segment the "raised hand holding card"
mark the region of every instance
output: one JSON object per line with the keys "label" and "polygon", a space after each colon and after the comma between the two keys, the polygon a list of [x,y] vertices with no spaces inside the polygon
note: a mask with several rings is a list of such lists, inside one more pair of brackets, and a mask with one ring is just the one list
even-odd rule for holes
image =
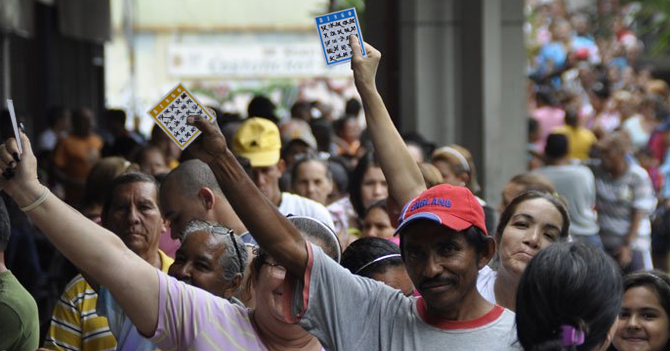
{"label": "raised hand holding card", "polygon": [[183,151],[200,133],[198,129],[186,124],[186,117],[193,115],[199,115],[211,122],[216,119],[210,113],[195,97],[186,87],[180,83],[164,96],[162,100],[158,103],[148,112],[156,122]]}
{"label": "raised hand holding card", "polygon": [[[343,63],[350,61],[352,57],[352,50],[348,39],[351,34],[358,36],[360,43],[363,39],[355,8],[352,8],[316,17],[316,27],[321,39],[322,48],[324,53],[327,65],[331,65]],[[363,56],[366,56],[365,48],[362,46]]]}

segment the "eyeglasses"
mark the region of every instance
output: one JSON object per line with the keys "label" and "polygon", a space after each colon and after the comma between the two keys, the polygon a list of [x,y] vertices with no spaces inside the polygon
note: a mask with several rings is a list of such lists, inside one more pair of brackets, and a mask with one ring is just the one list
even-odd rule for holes
{"label": "eyeglasses", "polygon": [[240,272],[243,273],[245,269],[240,252],[232,230],[229,230],[228,233],[230,236],[231,241],[236,253],[237,259],[240,266]]}
{"label": "eyeglasses", "polygon": [[232,246],[233,246],[235,251],[240,268],[240,273],[243,273],[246,267],[244,266],[243,262],[237,243],[233,230],[226,228],[223,230],[221,229],[225,227],[215,226],[210,226],[210,232],[215,233],[226,235],[226,234],[230,236]]}
{"label": "eyeglasses", "polygon": [[286,268],[281,265],[275,263],[271,263],[266,261],[262,264],[270,266],[270,272],[273,277],[280,279],[284,279],[286,274]]}

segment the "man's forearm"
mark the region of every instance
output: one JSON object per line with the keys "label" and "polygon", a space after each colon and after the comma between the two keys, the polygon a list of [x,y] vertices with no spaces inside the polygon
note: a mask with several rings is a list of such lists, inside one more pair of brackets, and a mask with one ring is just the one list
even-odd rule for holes
{"label": "man's forearm", "polygon": [[226,197],[235,211],[246,227],[262,247],[290,272],[296,276],[304,275],[307,259],[307,253],[304,239],[300,233],[277,209],[260,191],[248,176],[231,152],[228,149],[225,153],[213,159],[209,164]]}
{"label": "man's forearm", "polygon": [[364,107],[367,124],[377,157],[388,182],[390,194],[401,206],[419,195],[426,187],[419,168],[409,152],[400,134],[393,123],[380,94],[373,87],[368,86],[360,91]]}

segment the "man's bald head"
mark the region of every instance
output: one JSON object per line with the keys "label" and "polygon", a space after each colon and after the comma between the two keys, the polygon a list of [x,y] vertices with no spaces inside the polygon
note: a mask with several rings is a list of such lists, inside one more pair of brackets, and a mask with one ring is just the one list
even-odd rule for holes
{"label": "man's bald head", "polygon": [[222,191],[211,168],[205,163],[197,159],[193,159],[181,163],[181,164],[167,175],[163,181],[163,185],[161,189],[161,193],[164,187],[170,187],[169,191],[177,191],[183,194],[193,195],[198,193],[204,187],[208,188],[222,196]]}
{"label": "man's bald head", "polygon": [[161,210],[164,218],[170,223],[172,238],[181,238],[181,232],[189,221],[196,219],[205,221],[209,220],[223,222],[221,218],[216,218],[214,207],[216,203],[221,205],[227,202],[210,167],[202,161],[193,159],[182,163],[167,175],[161,184],[159,197]]}

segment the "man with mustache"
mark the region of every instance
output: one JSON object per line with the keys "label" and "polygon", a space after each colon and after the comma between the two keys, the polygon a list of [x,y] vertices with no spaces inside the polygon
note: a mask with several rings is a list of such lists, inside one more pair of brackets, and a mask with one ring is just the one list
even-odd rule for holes
{"label": "man with mustache", "polygon": [[[467,188],[442,185],[421,192],[419,196],[407,202],[400,219],[401,223],[397,231],[401,240],[401,251],[410,277],[422,296],[418,299],[405,297],[401,292],[352,274],[333,262],[317,247],[306,243],[299,231],[266,201],[237,163],[224,138],[214,125],[196,116],[190,121],[204,133],[191,147],[193,154],[210,165],[235,211],[260,244],[288,271],[283,293],[285,318],[300,325],[318,338],[326,350],[426,350],[448,348],[452,350],[515,350],[514,313],[486,301],[475,288],[478,271],[487,264],[494,252],[494,242],[486,233],[483,210],[474,196]],[[358,89],[369,112],[384,109],[383,102],[374,89],[374,75],[380,55],[372,46],[366,46],[367,58],[360,57],[360,45],[352,39],[354,54],[352,65]]]}
{"label": "man with mustache", "polygon": [[[153,267],[166,272],[174,261],[158,248],[159,235],[166,230],[158,206],[158,184],[152,176],[136,172],[130,172],[116,178],[106,191],[102,214],[102,225],[117,235],[127,247]],[[81,275],[77,275],[70,283],[62,295],[53,312],[51,324],[48,331],[44,347],[48,349],[59,350],[105,350],[117,348],[117,341],[110,331],[107,318],[97,315],[96,308],[98,296],[92,285]],[[86,267],[80,267],[84,272]]]}
{"label": "man with mustache", "polygon": [[[301,233],[252,182],[227,146],[225,139],[217,127],[200,117],[189,117],[189,122],[203,133],[190,147],[191,152],[211,167],[221,188],[236,212],[261,245],[286,272],[282,295],[285,319],[296,322],[316,336],[326,350],[495,350],[515,350],[513,343],[515,333],[513,313],[485,301],[475,289],[477,270],[487,263],[494,251],[493,241],[485,234],[483,209],[467,189],[443,185],[427,190],[409,203],[403,213],[400,229],[401,247],[409,275],[424,297],[419,299],[407,297],[401,292],[366,278],[355,276],[326,256],[321,249],[306,242]],[[17,148],[13,139],[0,146],[0,168],[17,169],[13,180],[0,179],[0,185],[52,240],[55,246],[109,289],[142,335],[151,336],[164,350],[176,347],[175,342],[165,339],[167,330],[177,323],[185,333],[193,329],[187,316],[175,322],[159,318],[172,302],[160,280],[163,275],[144,261],[132,254],[111,234],[82,220],[82,216],[67,207],[35,181],[35,160],[27,137],[20,135],[25,146],[24,159],[21,163],[10,161]],[[358,41],[352,40],[354,76],[367,111],[386,111],[374,85],[374,78],[380,55],[372,46],[365,47],[369,57],[363,59]],[[99,246],[100,240],[107,244],[103,248]]]}

